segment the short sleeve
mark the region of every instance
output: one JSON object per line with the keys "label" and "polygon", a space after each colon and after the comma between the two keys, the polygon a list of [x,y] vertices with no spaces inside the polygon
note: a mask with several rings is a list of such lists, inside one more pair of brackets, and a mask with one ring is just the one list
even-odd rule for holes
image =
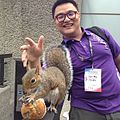
{"label": "short sleeve", "polygon": [[113,37],[107,30],[102,28],[102,29],[105,33],[109,40],[109,43],[110,47],[109,45],[110,49],[112,49],[113,58],[116,58],[120,53],[120,47],[116,41]]}

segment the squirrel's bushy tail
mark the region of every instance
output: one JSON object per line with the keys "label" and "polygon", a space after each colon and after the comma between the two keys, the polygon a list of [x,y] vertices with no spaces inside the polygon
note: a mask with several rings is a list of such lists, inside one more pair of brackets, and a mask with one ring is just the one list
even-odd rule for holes
{"label": "squirrel's bushy tail", "polygon": [[73,74],[72,65],[69,51],[68,50],[64,45],[58,45],[60,46],[55,45],[57,46],[53,45],[55,46],[51,46],[46,49],[43,55],[43,63],[47,64],[46,65],[46,67],[53,67],[51,66],[57,67],[62,71],[65,77],[66,81],[67,89],[70,89],[72,81],[73,77],[72,79]]}

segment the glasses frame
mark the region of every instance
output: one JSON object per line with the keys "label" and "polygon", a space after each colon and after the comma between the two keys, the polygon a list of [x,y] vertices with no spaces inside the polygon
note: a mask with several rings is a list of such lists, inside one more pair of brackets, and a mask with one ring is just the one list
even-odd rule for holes
{"label": "glasses frame", "polygon": [[[71,10],[66,13],[61,13],[55,16],[55,19],[60,23],[64,22],[66,18],[66,16],[71,20],[75,19],[76,17],[76,13],[77,15],[78,11],[75,11]],[[74,18],[70,18],[69,13],[72,12],[74,13]],[[63,15],[64,17],[62,21],[59,20],[59,15]]]}

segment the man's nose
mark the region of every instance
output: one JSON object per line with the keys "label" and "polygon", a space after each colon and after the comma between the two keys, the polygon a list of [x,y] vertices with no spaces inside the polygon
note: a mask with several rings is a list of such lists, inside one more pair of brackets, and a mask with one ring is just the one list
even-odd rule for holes
{"label": "man's nose", "polygon": [[64,22],[65,21],[70,21],[70,19],[66,14]]}

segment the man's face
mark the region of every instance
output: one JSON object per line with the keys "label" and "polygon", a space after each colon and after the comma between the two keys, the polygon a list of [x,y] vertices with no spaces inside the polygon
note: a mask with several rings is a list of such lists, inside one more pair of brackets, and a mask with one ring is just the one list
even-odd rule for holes
{"label": "man's face", "polygon": [[77,34],[78,32],[79,34],[80,26],[80,15],[76,8],[72,5],[74,4],[69,3],[65,3],[65,4],[60,5],[56,7],[54,16],[54,20],[57,27],[61,34],[65,37],[69,38]]}

